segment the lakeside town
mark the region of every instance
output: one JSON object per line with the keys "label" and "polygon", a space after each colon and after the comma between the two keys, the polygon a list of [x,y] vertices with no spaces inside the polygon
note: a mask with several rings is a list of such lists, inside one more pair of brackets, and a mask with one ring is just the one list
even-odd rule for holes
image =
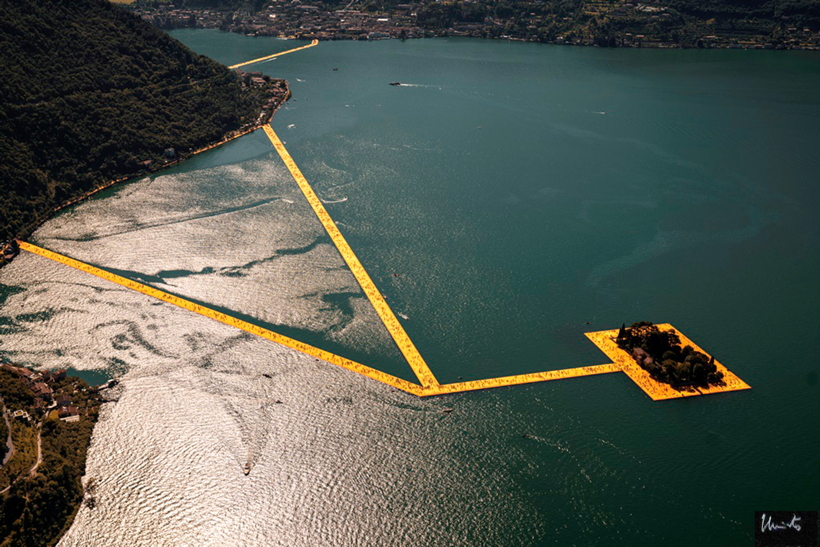
{"label": "lakeside town", "polygon": [[[99,408],[99,400],[91,395],[98,388],[90,388],[77,378],[68,377],[66,369],[51,371],[38,371],[8,363],[1,363],[0,368],[3,373],[2,380],[4,384],[14,381],[15,377],[19,385],[16,390],[21,396],[14,399],[17,404],[23,403],[20,409],[4,408],[4,413],[12,419],[25,423],[32,423],[46,416],[68,422],[80,421],[81,417],[95,419]],[[116,381],[112,380],[110,384],[112,388]],[[4,385],[3,391],[10,389]],[[26,391],[32,392],[30,398]],[[107,383],[104,387],[110,387]]]}
{"label": "lakeside town", "polygon": [[92,488],[83,488],[82,477],[85,472],[85,461],[93,429],[104,401],[103,392],[117,384],[116,379],[92,388],[81,378],[69,376],[66,369],[38,371],[11,363],[0,357],[0,407],[2,411],[0,422],[0,512],[5,516],[0,523],[0,535],[3,546],[50,544],[70,523],[84,499],[87,505],[93,505]]}
{"label": "lakeside town", "polygon": [[574,45],[622,47],[672,48],[683,47],[747,49],[791,49],[820,50],[820,32],[785,17],[776,23],[751,19],[720,21],[714,18],[699,20],[683,15],[673,8],[655,3],[649,4],[625,2],[586,1],[576,10],[563,11],[544,8],[543,2],[523,5],[521,9],[510,10],[492,9],[476,1],[399,3],[382,10],[373,10],[371,5],[358,6],[353,2],[338,10],[323,3],[298,0],[272,0],[256,13],[248,9],[230,10],[181,7],[173,3],[153,2],[136,2],[130,9],[161,29],[188,28],[217,29],[254,36],[272,36],[291,39],[316,40],[363,40],[404,39],[454,36]]}

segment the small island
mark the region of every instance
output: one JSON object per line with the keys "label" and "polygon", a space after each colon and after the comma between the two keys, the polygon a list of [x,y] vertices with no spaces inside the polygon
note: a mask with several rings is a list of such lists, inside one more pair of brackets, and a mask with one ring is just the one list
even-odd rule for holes
{"label": "small island", "polygon": [[89,507],[93,506],[93,478],[84,488],[81,478],[85,472],[86,455],[95,423],[103,400],[99,389],[91,387],[83,380],[66,374],[66,370],[38,371],[4,362],[0,366],[0,437],[0,547],[11,547],[33,545],[55,545],[72,521],[83,500]]}
{"label": "small island", "polygon": [[689,345],[681,346],[680,338],[675,330],[662,330],[650,322],[637,322],[628,327],[622,326],[615,341],[618,347],[626,351],[643,370],[647,371],[654,380],[669,384],[674,387],[685,386],[723,386],[723,373],[715,366],[714,358],[694,349]]}

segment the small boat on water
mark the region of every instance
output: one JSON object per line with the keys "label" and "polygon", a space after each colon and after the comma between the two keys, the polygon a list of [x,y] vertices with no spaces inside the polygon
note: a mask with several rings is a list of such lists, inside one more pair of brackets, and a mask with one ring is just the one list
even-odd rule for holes
{"label": "small boat on water", "polygon": [[388,85],[393,86],[399,86],[402,84],[399,82],[392,82]]}
{"label": "small boat on water", "polygon": [[249,460],[244,464],[243,469],[244,475],[248,476],[253,466],[253,463]]}

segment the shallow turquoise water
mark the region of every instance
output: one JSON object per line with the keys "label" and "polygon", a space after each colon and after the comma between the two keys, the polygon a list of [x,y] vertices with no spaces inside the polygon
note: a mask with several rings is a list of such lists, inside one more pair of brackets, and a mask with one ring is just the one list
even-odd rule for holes
{"label": "shallow turquoise water", "polygon": [[[316,484],[336,484],[332,464],[316,455],[354,442],[361,472],[386,474],[383,464],[402,468],[370,490],[295,486],[288,480],[267,481],[264,496],[296,491],[310,518],[250,517],[251,538],[282,536],[281,544],[724,545],[750,544],[755,510],[818,508],[819,421],[816,326],[820,188],[817,184],[820,58],[788,52],[606,50],[467,40],[327,43],[249,68],[289,79],[294,97],[276,116],[273,125],[441,382],[602,363],[607,360],[582,334],[642,319],[672,323],[751,385],[752,391],[654,404],[624,376],[616,374],[388,405],[357,403],[381,398],[382,386],[346,387],[344,378],[328,373],[343,394],[353,393],[355,413],[334,408],[288,419],[328,432],[301,453],[281,456],[271,444],[259,448],[290,478],[315,464]],[[49,223],[35,237],[42,245],[141,279],[155,279],[165,289],[253,318],[406,378],[412,378],[357,291],[264,135],[259,132],[196,158],[164,176],[122,187]],[[187,326],[184,314],[172,321],[140,318],[139,304],[127,304],[143,350],[111,350],[102,334],[75,353],[120,359],[109,371],[139,371],[147,360],[172,370],[180,359],[162,333]],[[291,42],[183,29],[172,34],[195,50],[229,64],[294,47]],[[0,338],[0,351],[21,343],[30,359],[49,360],[48,334],[21,328]],[[89,516],[74,529],[75,538],[112,538],[103,531],[129,510],[113,499],[110,519]],[[418,417],[427,404],[456,407],[446,420]],[[352,506],[364,506],[341,531],[330,525]],[[0,282],[12,286],[31,278],[7,268]],[[196,356],[210,343],[185,334]],[[340,412],[362,438],[332,422]],[[311,384],[303,384],[302,401],[311,401]],[[291,514],[285,500],[271,514]],[[390,506],[428,507],[423,514]],[[159,471],[149,467],[140,476],[146,482]],[[235,367],[243,375],[250,352]],[[212,342],[216,356],[229,342]],[[205,356],[197,371],[217,360]],[[85,324],[79,314],[65,324]]]}

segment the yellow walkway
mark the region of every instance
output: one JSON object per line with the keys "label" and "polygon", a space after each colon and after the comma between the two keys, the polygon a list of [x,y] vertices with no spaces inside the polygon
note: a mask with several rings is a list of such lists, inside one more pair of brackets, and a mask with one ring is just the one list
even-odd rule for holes
{"label": "yellow walkway", "polygon": [[265,125],[264,129],[273,145],[288,168],[299,187],[365,293],[423,387],[430,388],[440,385],[411,340],[345,239],[316,194],[270,125]]}
{"label": "yellow walkway", "polygon": [[[715,364],[724,374],[725,386],[689,391],[678,391],[665,384],[656,382],[613,342],[618,330],[585,333],[614,363],[447,384],[439,383],[332,219],[271,126],[265,125],[264,130],[304,195],[415,374],[421,385],[410,382],[198,304],[25,242],[19,242],[20,248],[144,294],[264,338],[418,396],[430,396],[617,372],[624,372],[654,400],[660,400],[751,388],[715,360]],[[317,45],[319,41],[313,40],[311,44],[228,67],[233,69],[270,59]],[[702,350],[679,332],[682,343],[690,345],[698,351]],[[671,325],[657,325],[663,329],[672,329]]]}
{"label": "yellow walkway", "polygon": [[[450,394],[469,391],[619,372],[625,372],[653,401],[748,389],[748,385],[716,360],[715,364],[724,374],[725,385],[680,391],[654,380],[614,343],[614,339],[617,335],[618,329],[587,333],[587,337],[601,349],[615,363],[596,365],[455,383],[421,386],[310,345],[184,299],[29,243],[19,241],[21,249],[63,264],[157,299],[253,334],[378,381],[408,393],[421,397]],[[702,349],[678,331],[682,343],[704,353]],[[665,330],[672,329],[671,325],[663,324],[658,327]]]}
{"label": "yellow walkway", "polygon": [[280,344],[314,357],[378,381],[411,394],[424,397],[529,383],[616,372],[621,370],[618,366],[611,364],[583,367],[448,384],[437,384],[424,387],[399,378],[288,337],[176,296],[29,243],[20,241],[20,248],[24,250],[63,264],[157,299]]}
{"label": "yellow walkway", "polygon": [[101,269],[25,242],[20,241],[20,248],[27,251],[66,265],[179,307],[283,345],[336,365],[358,373],[410,393],[418,394],[419,386],[388,374],[271,331],[206,307]]}
{"label": "yellow walkway", "polygon": [[229,66],[228,69],[234,69],[246,66],[252,64],[268,60],[279,57],[284,55],[316,46],[318,44],[318,40],[313,39],[310,44],[263,57],[255,59],[241,63]]}

